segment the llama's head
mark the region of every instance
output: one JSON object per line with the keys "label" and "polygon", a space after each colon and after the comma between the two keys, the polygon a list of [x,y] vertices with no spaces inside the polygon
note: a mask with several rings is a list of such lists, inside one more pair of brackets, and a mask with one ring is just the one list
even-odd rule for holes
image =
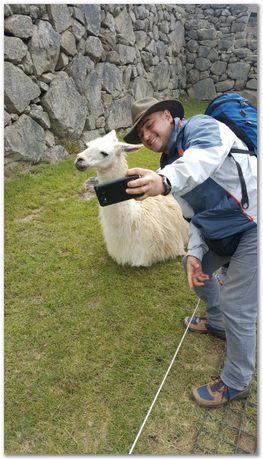
{"label": "llama's head", "polygon": [[141,147],[141,145],[137,145],[127,144],[119,141],[116,134],[115,130],[112,131],[103,136],[90,141],[87,144],[87,148],[82,152],[77,155],[75,162],[75,166],[81,171],[88,169],[94,169],[98,171],[104,171],[113,168],[120,163],[120,158],[123,152],[134,151]]}

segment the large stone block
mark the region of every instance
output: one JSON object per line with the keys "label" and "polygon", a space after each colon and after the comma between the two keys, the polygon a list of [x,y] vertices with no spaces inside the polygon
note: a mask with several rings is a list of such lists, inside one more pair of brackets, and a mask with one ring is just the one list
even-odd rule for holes
{"label": "large stone block", "polygon": [[29,16],[14,14],[14,15],[7,18],[4,23],[4,28],[5,32],[9,32],[8,33],[20,38],[26,39],[32,36],[33,30],[33,23],[31,17]]}
{"label": "large stone block", "polygon": [[7,110],[11,113],[22,113],[29,103],[40,95],[40,90],[37,84],[34,83],[20,68],[9,62],[5,62],[4,67],[4,100]]}
{"label": "large stone block", "polygon": [[69,77],[67,73],[61,72],[51,81],[50,88],[42,99],[42,104],[48,114],[52,124],[52,129],[59,138],[68,135],[79,138],[84,128],[87,112],[87,108],[85,100],[78,92],[73,79]]}
{"label": "large stone block", "polygon": [[242,75],[242,80],[247,80],[250,68],[250,64],[249,64],[245,62],[236,62],[234,63],[230,63],[227,68],[227,73],[231,80],[232,79],[236,80],[239,79]]}
{"label": "large stone block", "polygon": [[57,3],[55,4],[48,4],[47,6],[47,10],[49,15],[50,21],[54,29],[59,33],[63,32],[68,29],[71,25],[71,18],[69,10],[66,4],[61,4]]}
{"label": "large stone block", "polygon": [[12,125],[5,128],[4,135],[5,157],[5,161],[8,163],[14,161],[28,161],[34,163],[38,163],[45,149],[45,133],[43,128],[30,117],[24,114],[19,119],[19,120]]}
{"label": "large stone block", "polygon": [[72,77],[77,87],[77,88],[81,95],[85,92],[86,86],[86,78],[89,73],[94,69],[94,64],[92,60],[87,56],[83,56],[82,54],[77,54],[68,65],[65,69],[65,70],[71,78]]}
{"label": "large stone block", "polygon": [[102,84],[101,79],[96,70],[92,70],[87,77],[85,83],[85,91],[84,93],[87,101],[87,105],[90,113],[93,117],[95,119],[102,115],[104,113],[104,109],[102,104],[101,95]]}
{"label": "large stone block", "polygon": [[83,12],[85,19],[87,31],[93,35],[98,36],[99,34],[101,22],[101,8],[100,4],[80,4],[78,5],[79,9]]}
{"label": "large stone block", "polygon": [[207,78],[203,80],[201,80],[192,86],[188,91],[188,93],[189,97],[200,100],[211,100],[216,97],[216,92],[214,83],[212,79],[211,78]]}
{"label": "large stone block", "polygon": [[122,72],[118,67],[113,64],[109,63],[105,62],[107,63],[99,63],[96,67],[96,69],[101,80],[102,84],[102,88],[106,90],[107,92],[112,93],[115,91],[121,91],[122,85]]}
{"label": "large stone block", "polygon": [[116,17],[115,18],[115,25],[117,33],[126,40],[127,40],[128,44],[134,45],[135,43],[135,33],[134,33],[132,21],[126,9],[123,9],[120,14]]}
{"label": "large stone block", "polygon": [[26,55],[27,53],[27,47],[20,38],[14,37],[5,36],[4,39],[4,59],[12,62],[16,64],[20,63]]}
{"label": "large stone block", "polygon": [[227,65],[227,63],[226,62],[218,61],[213,64],[212,63],[211,70],[212,74],[218,75],[219,76],[225,73]]}
{"label": "large stone block", "polygon": [[106,124],[106,130],[109,130],[121,128],[126,128],[132,125],[131,112],[131,97],[129,96],[124,97],[124,98],[113,101],[111,105],[106,112],[107,119]]}
{"label": "large stone block", "polygon": [[60,36],[53,28],[49,22],[43,21],[39,21],[38,25],[33,25],[33,34],[28,46],[30,51],[34,67],[35,74],[39,76],[40,75],[45,72],[51,71],[52,73],[55,69],[59,58],[60,48]]}
{"label": "large stone block", "polygon": [[154,69],[152,76],[151,82],[154,89],[155,90],[159,91],[163,90],[167,88],[169,83],[171,71],[170,73],[170,66],[167,60],[164,60],[163,62],[157,65]]}

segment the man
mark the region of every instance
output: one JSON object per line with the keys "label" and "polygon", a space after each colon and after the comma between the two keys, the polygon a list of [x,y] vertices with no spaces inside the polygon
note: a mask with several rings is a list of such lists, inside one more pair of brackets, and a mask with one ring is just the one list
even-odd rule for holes
{"label": "man", "polygon": [[[184,215],[190,222],[190,235],[187,255],[184,261],[189,285],[206,304],[207,317],[194,317],[189,327],[192,332],[209,333],[227,340],[227,354],[222,373],[217,379],[193,390],[197,404],[207,407],[217,407],[235,399],[242,399],[248,397],[250,384],[255,365],[256,342],[257,264],[257,235],[256,212],[257,182],[256,175],[257,159],[247,154],[229,154],[231,148],[247,150],[245,144],[224,124],[207,115],[195,115],[188,120],[184,119],[184,109],[180,102],[171,100],[159,102],[154,98],[144,98],[134,103],[132,107],[133,126],[124,138],[126,142],[137,144],[142,143],[148,148],[156,152],[162,152],[161,161],[161,169],[156,172],[140,168],[128,169],[127,175],[140,175],[139,179],[129,182],[127,193],[144,193],[139,201],[151,196],[172,193],[180,204]],[[225,263],[229,264],[224,285],[220,287],[213,273]],[[238,171],[237,161],[242,169],[248,196],[248,206],[242,205],[242,189]],[[184,320],[186,327],[192,318],[188,317]]]}

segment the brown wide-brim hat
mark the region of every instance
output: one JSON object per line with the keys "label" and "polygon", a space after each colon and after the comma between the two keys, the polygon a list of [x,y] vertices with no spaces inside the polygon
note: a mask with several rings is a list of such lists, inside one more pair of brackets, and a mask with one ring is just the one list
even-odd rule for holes
{"label": "brown wide-brim hat", "polygon": [[152,113],[167,110],[169,110],[173,118],[178,117],[181,119],[184,117],[184,109],[182,104],[177,100],[171,100],[159,101],[152,97],[147,97],[134,102],[131,109],[132,113],[132,118],[133,126],[129,131],[124,137],[125,142],[132,144],[140,144],[141,142],[138,136],[137,127],[144,117]]}

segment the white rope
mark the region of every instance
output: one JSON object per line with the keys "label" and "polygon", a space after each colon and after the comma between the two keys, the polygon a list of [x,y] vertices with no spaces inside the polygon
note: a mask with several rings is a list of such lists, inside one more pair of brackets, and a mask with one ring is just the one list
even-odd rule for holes
{"label": "white rope", "polygon": [[170,364],[161,384],[155,396],[151,405],[143,422],[132,446],[129,452],[129,455],[132,454],[133,450],[136,445],[139,438],[143,429],[152,410],[161,390],[169,373],[171,369],[182,344],[191,322],[199,305],[200,301],[200,299],[199,299],[196,305],[190,320],[187,326],[179,344]]}

